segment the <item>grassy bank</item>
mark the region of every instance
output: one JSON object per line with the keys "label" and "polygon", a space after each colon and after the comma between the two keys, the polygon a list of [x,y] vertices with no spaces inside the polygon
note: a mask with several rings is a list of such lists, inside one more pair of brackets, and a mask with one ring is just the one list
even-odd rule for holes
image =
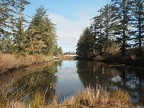
{"label": "grassy bank", "polygon": [[20,68],[28,66],[34,64],[36,64],[50,61],[51,59],[52,61],[52,57],[51,56],[37,55],[29,55],[21,56],[9,54],[6,54],[0,53],[0,73],[6,72],[6,71]]}
{"label": "grassy bank", "polygon": [[[144,57],[144,49],[141,49],[136,48],[132,49],[127,49],[125,55],[121,55],[118,53],[115,54],[111,53],[103,54],[101,57],[100,55],[101,61],[108,62],[117,63],[129,65],[142,66],[144,66],[144,61],[143,63]],[[98,57],[93,58],[98,60],[100,58]]]}
{"label": "grassy bank", "polygon": [[129,102],[129,98],[128,94],[122,91],[118,91],[111,93],[104,91],[99,90],[99,89],[95,91],[95,90],[88,88],[83,91],[79,92],[73,96],[65,100],[65,101],[60,104],[57,102],[57,98],[56,97],[49,103],[45,103],[45,99],[43,94],[37,93],[34,97],[30,102],[26,104],[25,102],[21,101],[9,101],[7,98],[7,101],[3,101],[1,98],[0,102],[5,102],[5,104],[3,104],[3,108],[37,108],[142,108],[142,106],[134,106]]}
{"label": "grassy bank", "polygon": [[144,48],[141,49],[137,48],[130,49],[126,49],[126,52],[123,56],[120,52],[120,50],[114,49],[113,49],[114,48],[110,49],[105,52],[101,54],[91,55],[93,56],[87,57],[77,57],[77,59],[93,60],[98,61],[107,62],[116,63],[130,65],[140,66],[144,66],[144,61],[143,63],[144,59]]}

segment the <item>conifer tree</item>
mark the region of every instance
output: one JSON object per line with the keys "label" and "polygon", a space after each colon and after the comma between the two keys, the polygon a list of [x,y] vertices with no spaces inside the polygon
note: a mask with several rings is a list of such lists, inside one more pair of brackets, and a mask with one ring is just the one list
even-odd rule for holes
{"label": "conifer tree", "polygon": [[132,35],[134,39],[135,46],[138,46],[140,49],[142,45],[142,41],[144,40],[142,40],[144,37],[144,0],[133,0],[132,3],[131,9],[132,13],[133,18],[132,16],[131,21],[131,25],[133,28],[133,33],[132,31],[133,34]]}
{"label": "conifer tree", "polygon": [[77,44],[77,52],[76,53],[80,56],[86,58],[91,56],[91,33],[89,28],[88,27],[83,31],[82,35],[81,35],[79,40]]}
{"label": "conifer tree", "polygon": [[55,46],[57,46],[56,40],[55,27],[53,23],[52,23],[48,17],[48,15],[46,13],[46,9],[42,6],[40,6],[36,11],[36,13],[33,18],[31,22],[27,31],[27,51],[31,54],[45,54],[45,55],[49,54],[53,54],[56,49]]}
{"label": "conifer tree", "polygon": [[25,0],[15,0],[15,6],[14,4],[15,10],[15,14],[16,12],[15,19],[13,26],[14,26],[13,29],[14,41],[15,51],[16,53],[20,53],[21,54],[25,52],[25,41],[26,43],[25,29],[24,30],[25,24],[23,24],[27,22],[24,18],[23,12],[25,9],[25,5],[27,5],[30,3]]}
{"label": "conifer tree", "polygon": [[[113,24],[113,20],[112,13],[113,11],[110,4],[108,4],[106,5],[99,10],[99,17],[98,15],[97,19],[95,19],[96,17],[94,19],[95,26],[97,26],[96,30],[97,29],[100,29],[99,34],[95,34],[98,35],[99,41],[99,43],[103,44],[101,46],[101,54],[102,52],[104,53],[107,49],[107,48],[111,46],[111,39],[114,38],[112,34]],[[99,23],[101,26],[98,26]]]}
{"label": "conifer tree", "polygon": [[94,42],[95,46],[94,44],[95,48],[94,46],[95,50],[97,50],[98,54],[100,54],[100,56],[103,52],[103,47],[105,39],[104,38],[103,24],[102,20],[102,16],[98,15],[100,16],[97,16],[93,18],[94,20],[94,21],[92,25],[93,26],[93,30],[94,30],[92,34],[93,34]]}
{"label": "conifer tree", "polygon": [[0,14],[1,18],[0,16],[0,34],[1,44],[0,46],[2,51],[11,53],[18,52],[18,53],[24,50],[23,46],[25,45],[23,43],[24,39],[24,35],[23,22],[24,22],[22,13],[24,10],[25,5],[29,4],[30,3],[25,0],[2,0],[0,7],[0,12],[1,10]]}
{"label": "conifer tree", "polygon": [[118,42],[122,43],[121,44],[121,54],[124,55],[126,51],[126,48],[128,45],[127,41],[130,39],[129,33],[130,31],[129,24],[131,15],[130,11],[131,7],[131,2],[132,4],[131,0],[112,0],[112,6],[114,7],[113,10],[114,15],[113,16],[115,17],[115,21],[117,22],[115,26],[115,32],[114,34],[118,36]]}
{"label": "conifer tree", "polygon": [[10,0],[2,0],[0,3],[0,50],[4,52],[8,52],[8,50],[12,49],[12,30],[11,32],[12,27],[13,17],[14,17],[13,15],[14,11],[13,9],[14,5],[14,1]]}

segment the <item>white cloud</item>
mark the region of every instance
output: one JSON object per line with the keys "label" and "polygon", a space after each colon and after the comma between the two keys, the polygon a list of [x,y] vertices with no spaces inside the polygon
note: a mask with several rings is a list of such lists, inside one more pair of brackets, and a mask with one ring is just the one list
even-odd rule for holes
{"label": "white cloud", "polygon": [[55,25],[56,23],[56,26],[57,30],[56,30],[58,38],[58,44],[61,48],[62,46],[62,48],[64,52],[69,51],[75,51],[76,47],[79,37],[81,34],[84,28],[89,26],[90,24],[90,17],[87,16],[89,15],[83,15],[76,20],[72,21],[74,20],[70,20],[62,16],[57,14],[51,13],[49,16],[51,20]]}
{"label": "white cloud", "polygon": [[[90,26],[91,22],[93,17],[98,14],[97,12],[100,8],[101,7],[105,4],[106,4],[105,0],[100,0],[102,1],[95,1],[95,3],[91,2],[93,3],[89,3],[87,2],[82,4],[79,8],[75,13],[75,17],[74,15],[72,19],[75,18],[78,18],[75,20],[67,19],[67,18],[61,15],[54,13],[50,13],[49,17],[50,17],[53,23],[57,25],[57,29],[58,43],[59,46],[62,47],[62,48],[64,52],[69,51],[74,51],[76,50],[76,46],[79,38],[83,30],[84,29],[89,26]],[[69,16],[71,15],[67,15],[67,17]]]}

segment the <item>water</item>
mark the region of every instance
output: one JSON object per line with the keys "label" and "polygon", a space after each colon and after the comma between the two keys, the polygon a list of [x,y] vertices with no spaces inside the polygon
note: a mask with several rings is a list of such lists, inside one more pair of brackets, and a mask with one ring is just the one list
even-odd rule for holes
{"label": "water", "polygon": [[[97,85],[101,85],[104,88],[111,92],[117,90],[123,90],[127,91],[130,96],[130,102],[137,104],[140,103],[144,103],[144,74],[143,69],[133,67],[129,67],[118,65],[117,66],[98,62],[90,61],[54,61],[56,62],[46,64],[38,69],[34,68],[35,69],[30,69],[27,72],[23,70],[19,72],[15,72],[11,74],[4,75],[0,75],[0,87],[4,87],[3,86],[16,80],[15,84],[11,84],[12,86],[9,91],[16,90],[23,88],[23,94],[27,95],[27,99],[31,99],[35,93],[39,92],[44,93],[47,101],[52,100],[52,99],[56,93],[58,96],[58,102],[61,102],[70,96],[71,96],[77,92],[84,89],[84,88],[89,87],[96,88]],[[32,91],[29,93],[27,93],[27,90]],[[38,67],[40,66],[35,66]],[[10,80],[5,80],[8,79]]]}
{"label": "water", "polygon": [[122,66],[115,66],[113,65],[96,62],[90,61],[63,61],[61,66],[58,67],[58,70],[55,75],[56,75],[57,79],[56,86],[56,93],[60,94],[59,95],[59,101],[63,101],[66,97],[73,95],[76,92],[90,86],[90,87],[95,88],[96,88],[97,85],[101,85],[104,88],[111,92],[117,90],[123,90],[127,91],[130,96],[130,102],[137,104],[138,103],[144,103],[144,73],[142,69],[137,68]]}
{"label": "water", "polygon": [[58,67],[58,71],[55,75],[57,76],[56,88],[56,92],[58,95],[59,96],[58,101],[61,102],[68,97],[72,95],[76,92],[82,90],[84,87],[81,80],[80,81],[79,74],[77,72],[77,61],[63,61],[62,64],[63,65]]}

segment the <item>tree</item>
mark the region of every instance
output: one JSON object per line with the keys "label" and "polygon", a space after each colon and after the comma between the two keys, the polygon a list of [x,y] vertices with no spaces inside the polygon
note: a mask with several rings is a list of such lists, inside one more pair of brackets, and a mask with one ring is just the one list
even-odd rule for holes
{"label": "tree", "polygon": [[93,18],[94,21],[92,25],[93,27],[93,36],[95,39],[95,44],[96,42],[95,48],[98,49],[99,49],[99,53],[101,54],[105,52],[106,52],[107,48],[111,46],[111,39],[113,38],[112,35],[113,23],[114,25],[113,20],[112,13],[112,9],[110,4],[105,5],[107,6],[102,7],[99,11],[99,15]]}
{"label": "tree", "polygon": [[[12,53],[17,51],[17,52],[21,51],[19,50],[20,48],[18,47],[23,47],[24,44],[22,44],[23,42],[23,37],[25,36],[21,36],[24,34],[23,25],[22,25],[24,20],[23,19],[22,12],[23,12],[25,8],[23,7],[28,4],[30,3],[25,0],[2,0],[0,4],[1,4],[0,7],[0,39],[1,43],[0,46],[2,51]],[[17,17],[18,16],[20,17]],[[19,38],[20,37],[22,38]]]}
{"label": "tree", "polygon": [[91,42],[92,37],[91,39],[91,33],[89,28],[87,27],[83,32],[79,39],[78,43],[77,44],[77,50],[76,48],[77,52],[76,53],[80,56],[86,58],[91,56],[91,50],[92,46],[91,48],[92,43],[91,45],[92,40]]}
{"label": "tree", "polygon": [[138,45],[140,49],[142,45],[142,39],[144,38],[143,34],[144,36],[144,0],[133,0],[132,3],[132,7],[131,5],[132,9],[131,12],[132,10],[132,15],[133,17],[131,19],[131,26],[133,27],[133,31],[132,34],[133,32],[133,37],[135,41],[135,46],[137,46]]}
{"label": "tree", "polygon": [[12,26],[13,18],[14,17],[13,14],[14,13],[13,6],[13,2],[15,1],[9,0],[10,1],[6,0],[2,0],[0,3],[0,50],[4,51],[5,52],[7,51],[11,48],[12,44],[11,46],[12,42],[12,38],[10,37],[12,34],[11,30]]}
{"label": "tree", "polygon": [[15,18],[16,16],[13,26],[13,30],[14,40],[15,52],[20,53],[24,53],[25,51],[25,44],[26,40],[25,31],[24,27],[25,27],[24,23],[28,22],[25,20],[24,21],[23,12],[25,9],[25,5],[27,5],[30,3],[25,0],[15,0],[15,6],[14,4],[15,10],[15,14],[16,12]]}
{"label": "tree", "polygon": [[56,49],[54,52],[54,56],[62,55],[63,53],[62,48],[61,47],[57,47],[57,45],[55,49]]}
{"label": "tree", "polygon": [[36,13],[33,18],[29,26],[29,27],[26,32],[27,32],[27,51],[31,54],[43,54],[47,55],[49,54],[53,54],[56,49],[57,43],[56,41],[55,26],[50,20],[46,14],[46,9],[42,6],[40,6],[36,11]]}
{"label": "tree", "polygon": [[130,32],[129,29],[129,23],[131,15],[130,11],[131,7],[131,2],[132,4],[131,0],[112,0],[113,12],[113,14],[114,12],[113,17],[115,17],[115,21],[117,22],[115,26],[115,30],[114,28],[115,33],[114,34],[118,36],[118,42],[122,43],[121,44],[121,54],[124,55],[125,55],[126,49],[127,45],[128,46],[127,42],[129,39],[130,38],[129,33]]}
{"label": "tree", "polygon": [[104,35],[102,21],[102,16],[98,15],[100,16],[97,16],[93,18],[94,20],[94,22],[91,26],[91,28],[93,28],[92,32],[92,36],[94,40],[93,44],[94,42],[94,49],[95,49],[97,53],[101,55],[103,51],[101,50],[103,50],[104,40]]}

